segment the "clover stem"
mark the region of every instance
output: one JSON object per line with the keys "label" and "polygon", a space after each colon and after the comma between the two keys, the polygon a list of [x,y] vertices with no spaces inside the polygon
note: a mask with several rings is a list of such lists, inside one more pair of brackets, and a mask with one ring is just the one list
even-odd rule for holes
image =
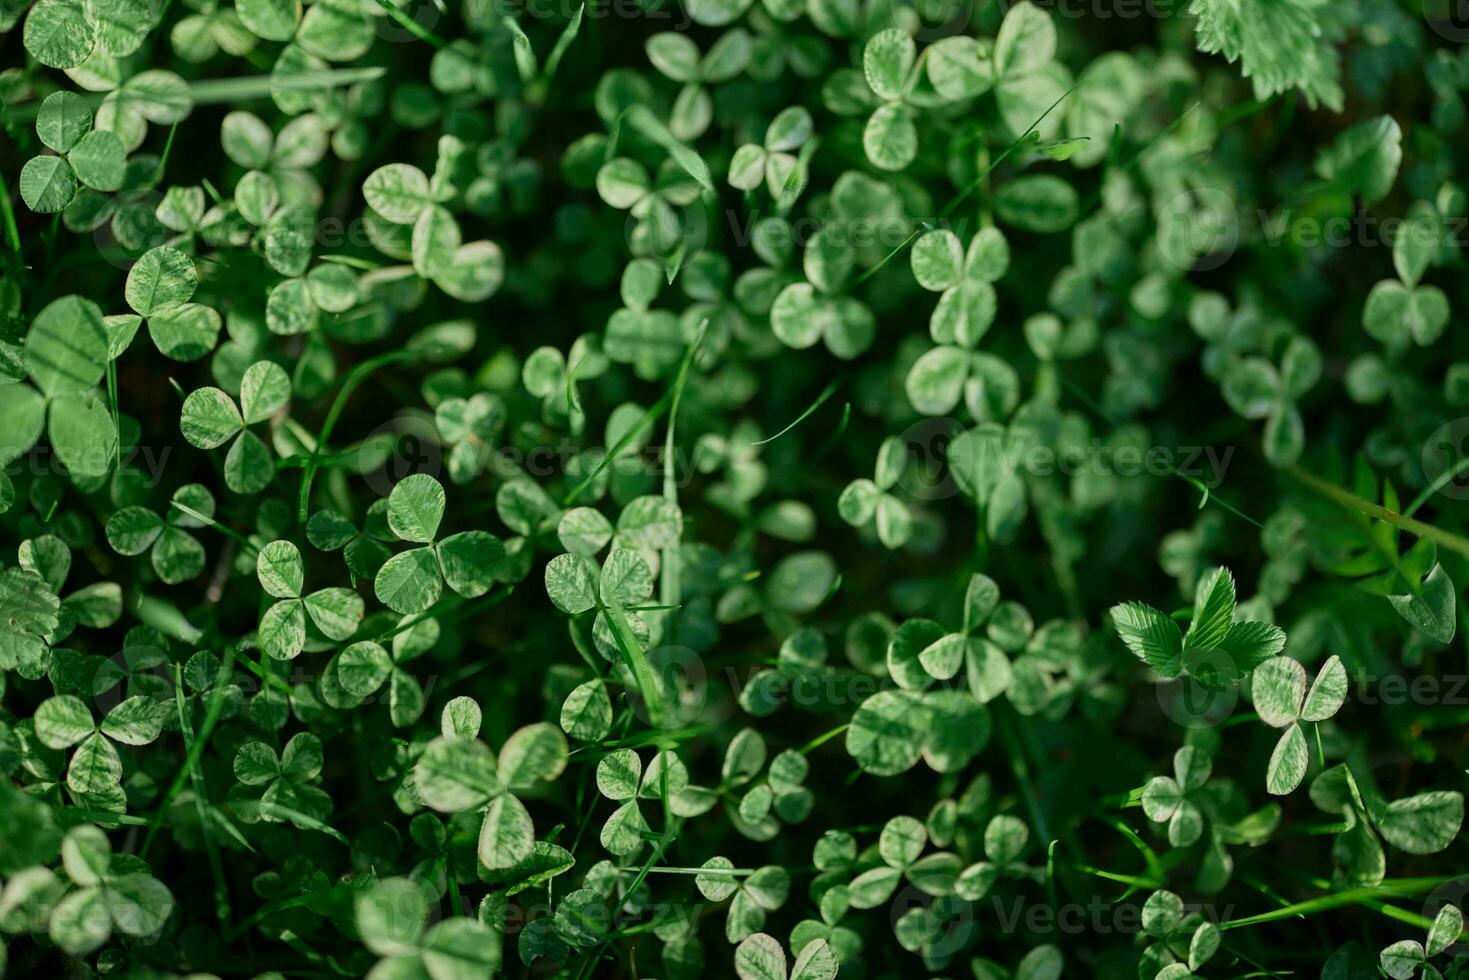
{"label": "clover stem", "polygon": [[349,372],[331,406],[320,430],[310,457],[303,468],[298,505],[298,520],[304,524],[308,518],[310,494],[319,459],[326,450],[327,443],[348,399],[360,384],[381,367],[400,361],[414,359],[420,356],[420,351],[404,349],[386,353],[360,363]]}
{"label": "clover stem", "polygon": [[[181,791],[186,780],[190,779],[199,763],[211,734],[222,716],[225,703],[224,695],[228,685],[218,684],[212,692],[209,705],[197,735],[188,749],[184,763],[178,771],[155,812],[140,852],[141,856],[146,857],[151,844],[177,794]],[[218,677],[225,678],[230,676],[237,652],[236,645],[230,644],[225,646],[225,654]]]}
{"label": "clover stem", "polygon": [[1403,530],[1460,554],[1469,557],[1469,539],[1399,513],[1358,496],[1303,469],[1297,465],[1285,470],[1289,475],[1318,494],[1348,508],[1393,525]]}
{"label": "clover stem", "polygon": [[[1405,897],[1430,891],[1450,878],[1406,878],[1393,882],[1384,882],[1375,886],[1341,890],[1293,904],[1268,912],[1220,923],[1220,930],[1237,929],[1327,911],[1347,905],[1360,905],[1380,911],[1398,919],[1404,911],[1377,901],[1382,897]],[[1333,887],[1329,882],[1319,881],[1316,886],[1327,890]],[[1386,912],[1389,907],[1394,912]]]}

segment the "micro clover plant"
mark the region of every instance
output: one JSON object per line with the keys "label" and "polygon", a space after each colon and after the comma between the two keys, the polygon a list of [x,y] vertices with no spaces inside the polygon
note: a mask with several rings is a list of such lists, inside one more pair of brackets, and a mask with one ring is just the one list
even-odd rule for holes
{"label": "micro clover plant", "polygon": [[790,283],[776,296],[770,312],[771,329],[782,344],[798,350],[811,347],[822,341],[835,357],[848,360],[858,356],[873,342],[875,323],[871,312],[862,301],[844,293],[851,282],[857,260],[856,251],[850,239],[852,224],[839,218],[822,226],[805,244],[801,259],[806,281]]}
{"label": "micro clover plant", "polygon": [[211,450],[230,442],[223,463],[224,479],[230,490],[238,494],[257,494],[269,486],[276,472],[270,449],[249,427],[271,419],[290,404],[292,382],[284,370],[272,362],[260,361],[250,366],[241,378],[239,402],[217,387],[204,387],[191,392],[182,405],[179,426],[185,440],[198,449]]}
{"label": "micro clover plant", "polygon": [[1188,632],[1182,631],[1170,616],[1144,603],[1128,602],[1113,607],[1110,614],[1116,630],[1130,651],[1163,679],[1186,675],[1213,689],[1235,682],[1283,650],[1287,637],[1281,628],[1264,622],[1235,622],[1235,584],[1231,573],[1221,566],[1198,580]]}
{"label": "micro clover plant", "polygon": [[620,156],[605,163],[596,173],[595,186],[601,200],[610,207],[626,211],[635,222],[629,233],[637,260],[654,265],[661,278],[682,259],[684,211],[699,199],[701,185],[673,160],[664,160],[651,175],[646,167],[636,159]]}
{"label": "micro clover plant", "polygon": [[682,817],[697,816],[712,807],[717,800],[707,791],[690,783],[687,769],[674,753],[659,752],[645,770],[638,754],[630,749],[619,749],[601,758],[596,766],[596,786],[601,795],[620,804],[602,825],[599,838],[603,847],[616,857],[624,857],[638,852],[651,832],[642,812],[640,801],[659,799],[670,814]]}
{"label": "micro clover plant", "polygon": [[74,956],[87,955],[105,944],[114,932],[141,938],[158,936],[175,907],[174,899],[167,887],[147,871],[147,863],[131,854],[114,854],[106,834],[95,826],[84,823],[69,830],[61,843],[61,860],[70,885],[50,913],[49,936],[56,945]]}
{"label": "micro clover plant", "polygon": [[743,424],[729,433],[709,433],[701,436],[694,450],[693,464],[703,474],[720,474],[720,479],[708,488],[705,494],[725,510],[740,510],[760,495],[768,481],[768,468],[761,458],[762,431],[752,425]]}
{"label": "micro clover plant", "polygon": [[250,112],[236,111],[225,115],[221,123],[220,145],[230,160],[245,171],[236,185],[234,203],[240,215],[253,226],[264,227],[278,208],[316,207],[322,196],[322,191],[311,170],[327,152],[327,120],[310,112],[289,120],[276,132],[260,117]]}
{"label": "micro clover plant", "polygon": [[500,432],[504,419],[504,406],[495,396],[480,392],[467,398],[450,398],[440,402],[435,411],[435,422],[440,435],[451,448],[448,463],[451,481],[461,484],[467,482],[484,470],[493,452],[493,442]]}
{"label": "micro clover plant", "polygon": [[581,431],[586,421],[576,394],[577,381],[591,381],[606,372],[608,363],[597,342],[579,337],[566,356],[554,347],[542,347],[532,352],[521,365],[521,382],[528,393],[543,400],[543,416],[548,423],[564,419],[574,431]]}
{"label": "micro clover plant", "polygon": [[[434,187],[422,170],[410,164],[393,163],[371,172],[361,187],[371,211],[386,224],[377,241],[379,249],[393,258],[411,260],[413,271],[456,299],[476,303],[491,296],[500,286],[504,276],[504,256],[498,245],[486,239],[465,243],[456,217],[441,203],[447,189]],[[408,240],[407,255],[400,249],[403,238]]]}
{"label": "micro clover plant", "polygon": [[805,147],[813,146],[814,123],[808,110],[801,106],[792,106],[777,114],[766,129],[762,143],[741,145],[731,160],[728,179],[731,186],[749,192],[764,185],[780,212],[788,211],[805,185],[805,159],[809,154]]}
{"label": "micro clover plant", "polygon": [[193,12],[177,21],[170,32],[170,43],[174,52],[187,63],[205,63],[221,51],[237,56],[246,56],[255,48],[257,38],[245,27],[234,7],[222,7],[213,0],[192,0],[186,5]]}
{"label": "micro clover plant", "polygon": [[[104,529],[108,543],[119,554],[130,556],[148,553],[151,566],[160,580],[167,584],[176,584],[196,578],[203,572],[207,555],[203,544],[189,531],[205,527],[215,513],[215,499],[203,484],[189,484],[179,488],[174,495],[166,518],[144,506],[132,506],[118,509],[108,519]],[[189,511],[176,507],[175,503],[184,505]]]}
{"label": "micro clover plant", "polygon": [[1464,928],[1463,914],[1456,905],[1447,904],[1440,907],[1428,931],[1426,942],[1402,940],[1383,948],[1379,955],[1379,965],[1384,973],[1395,980],[1413,980],[1416,976],[1428,980],[1436,980],[1444,975],[1427,961],[1441,954],[1460,941]]}
{"label": "micro clover plant", "polygon": [[1142,929],[1151,942],[1144,950],[1139,968],[1139,976],[1160,980],[1183,980],[1196,974],[1218,951],[1222,941],[1222,935],[1218,926],[1195,912],[1191,914],[1178,894],[1165,890],[1159,890],[1150,895],[1144,904],[1142,912]]}
{"label": "micro clover plant", "polygon": [[[1149,980],[1248,972],[1344,978],[1464,974],[1447,954],[1463,932],[1438,869],[1463,862],[1462,720],[1452,688],[1466,558],[1460,418],[1469,402],[1469,359],[1456,332],[1469,64],[1443,11],[1292,0],[1191,0],[1188,26],[1155,17],[1086,25],[1029,2],[979,12],[845,0],[705,0],[618,15],[330,0],[12,0],[1,4],[0,124],[13,147],[0,171],[0,869],[0,970],[87,975],[602,976],[1034,980],[1135,971]],[[1072,953],[1011,913],[1029,903],[1114,904],[1119,882],[1145,910],[1139,935],[1079,925]],[[1219,896],[1220,922],[1189,913],[1192,895]],[[1393,916],[1425,894],[1424,918],[1398,931]],[[1245,597],[1222,567],[1253,570]]]}
{"label": "micro clover plant", "polygon": [[478,861],[491,871],[509,869],[527,858],[534,851],[535,833],[530,813],[515,793],[535,788],[539,783],[555,780],[567,765],[568,749],[564,736],[552,725],[540,723],[516,730],[503,744],[498,757],[478,736],[478,724],[434,738],[425,748],[412,770],[415,789],[426,806],[443,813],[482,812],[477,848]]}
{"label": "micro clover plant", "polygon": [[118,453],[118,429],[111,418],[102,392],[98,388],[111,357],[108,331],[99,306],[79,296],[64,296],[48,304],[35,316],[22,349],[11,348],[11,357],[23,357],[35,387],[24,383],[4,385],[0,390],[0,405],[10,423],[0,456],[11,462],[31,449],[45,430],[54,455],[75,476],[99,481],[110,471]]}
{"label": "micro clover plant", "polygon": [[962,862],[956,854],[941,851],[923,855],[929,837],[923,824],[910,816],[899,816],[887,821],[880,834],[878,844],[879,866],[864,871],[851,880],[849,887],[850,904],[857,909],[874,908],[888,901],[899,886],[905,880],[926,894],[938,896],[954,893]]}
{"label": "micro clover plant", "polygon": [[[1033,123],[1045,108],[1071,85],[1071,73],[1055,59],[1059,35],[1051,16],[1037,4],[1017,4],[1008,10],[995,38],[992,57],[994,78],[993,91],[999,114],[1011,132],[1018,136]],[[1049,117],[1035,126],[1041,139],[1054,139],[1060,130],[1061,119]]]}
{"label": "micro clover plant", "polygon": [[1438,339],[1447,325],[1450,314],[1449,298],[1438,287],[1420,282],[1433,253],[1422,245],[1422,232],[1409,225],[1393,244],[1393,262],[1399,278],[1381,280],[1372,288],[1363,307],[1362,324],[1367,333],[1391,350],[1405,348],[1410,342],[1419,346],[1430,346]]}
{"label": "micro clover plant", "polygon": [[789,748],[772,758],[764,780],[755,780],[764,767],[768,750],[758,733],[752,729],[743,729],[730,744],[723,761],[721,790],[741,790],[743,794],[730,802],[730,818],[736,830],[750,839],[760,841],[771,839],[781,831],[783,824],[801,824],[810,814],[814,804],[813,794],[803,785],[809,774],[809,763],[801,752]]}
{"label": "micro clover plant", "polygon": [[1266,775],[1266,788],[1272,795],[1287,795],[1301,784],[1309,763],[1309,750],[1301,722],[1320,723],[1335,715],[1346,699],[1348,683],[1346,671],[1339,657],[1333,656],[1324,663],[1308,688],[1305,668],[1292,658],[1277,655],[1259,664],[1252,675],[1251,693],[1260,719],[1272,727],[1285,729],[1271,755]]}
{"label": "micro clover plant", "polygon": [[616,660],[623,648],[631,642],[645,644],[651,635],[645,617],[631,608],[646,602],[653,594],[653,572],[646,560],[637,552],[622,548],[612,548],[600,565],[591,557],[576,553],[558,555],[547,563],[545,571],[545,590],[555,607],[573,617],[596,609],[592,632],[597,650],[610,661]]}
{"label": "micro clover plant", "polygon": [[1244,418],[1265,419],[1262,447],[1267,458],[1277,466],[1293,466],[1304,450],[1305,434],[1297,402],[1318,382],[1322,371],[1321,355],[1315,344],[1305,337],[1293,337],[1283,354],[1278,368],[1263,357],[1250,357],[1234,360],[1225,368],[1220,391],[1233,409]]}
{"label": "micro clover plant", "polygon": [[438,622],[432,618],[404,617],[393,633],[388,649],[374,640],[363,640],[349,644],[331,659],[319,684],[322,700],[332,707],[346,709],[362,704],[381,690],[386,690],[389,717],[395,727],[407,727],[419,720],[428,704],[422,685],[408,665],[430,650],[439,639],[441,632]]}
{"label": "micro clover plant", "polygon": [[1204,829],[1204,819],[1200,808],[1190,797],[1205,786],[1211,776],[1212,760],[1207,753],[1195,746],[1183,746],[1173,756],[1173,777],[1162,775],[1153,777],[1145,787],[1141,795],[1141,802],[1145,813],[1150,820],[1167,823],[1168,842],[1174,847],[1187,847],[1199,839]]}
{"label": "micro clover plant", "polygon": [[760,931],[765,926],[769,913],[782,909],[789,897],[792,877],[785,868],[773,865],[758,868],[748,874],[735,877],[728,873],[734,868],[731,862],[724,857],[713,857],[700,866],[704,873],[695,876],[696,888],[705,898],[713,902],[729,901],[724,933],[731,944],[738,943]]}
{"label": "micro clover plant", "polygon": [[891,28],[874,35],[866,41],[862,57],[863,73],[872,94],[880,103],[867,121],[863,133],[863,147],[869,161],[882,170],[897,171],[906,168],[917,156],[919,139],[913,110],[905,104],[911,88],[920,73],[914,69],[917,58],[915,42],[911,36],[899,28]]}
{"label": "micro clover plant", "polygon": [[[993,421],[986,421],[959,434],[949,446],[951,476],[961,492],[971,497],[983,511],[985,531],[998,542],[1007,543],[1012,540],[1029,512],[1030,491],[1024,473],[1018,464],[1035,445],[1035,433],[1018,420],[1007,427]],[[973,389],[987,399],[999,399],[998,403],[988,402],[1003,416],[1013,407],[1017,380],[1006,370],[991,372],[983,383]],[[997,413],[985,407],[981,414],[990,418]]]}
{"label": "micro clover plant", "polygon": [[750,61],[752,50],[751,37],[746,30],[735,28],[726,32],[702,56],[697,45],[685,35],[675,32],[660,32],[647,40],[645,50],[649,61],[659,73],[683,86],[674,102],[668,128],[679,139],[686,142],[696,139],[708,129],[713,117],[714,103],[706,86],[727,82],[744,72]]}
{"label": "micro clover plant", "polygon": [[[57,614],[57,623],[47,639],[54,645],[66,641],[79,625],[98,630],[113,625],[121,616],[121,594],[116,582],[100,581],[61,596]],[[51,591],[59,595],[63,590],[73,564],[73,552],[62,538],[47,534],[23,541],[17,551],[17,562],[24,571],[40,576]]]}
{"label": "micro clover plant", "polygon": [[290,541],[278,540],[265,545],[257,555],[256,573],[262,589],[276,600],[262,613],[258,633],[259,646],[269,655],[279,660],[292,660],[301,653],[307,642],[307,618],[328,639],[337,641],[348,640],[356,631],[364,612],[363,600],[349,588],[330,587],[303,594],[305,572],[299,548]]}
{"label": "micro clover plant", "polygon": [[822,893],[819,900],[820,919],[804,919],[791,930],[790,941],[793,948],[803,949],[811,943],[819,941],[827,943],[836,954],[839,960],[850,960],[860,955],[863,945],[861,936],[850,928],[839,924],[850,909],[850,889],[845,885],[833,885]]}
{"label": "micro clover plant", "polygon": [[[678,319],[671,311],[653,309],[652,305],[663,288],[664,275],[657,265],[646,259],[639,258],[628,263],[622,274],[620,291],[623,307],[612,314],[607,323],[604,347],[605,356],[616,362],[630,364],[643,376],[656,377],[671,369],[681,357]],[[532,359],[527,359],[525,380],[527,390],[549,398],[560,393],[570,399],[575,390],[563,391],[566,387],[564,370],[548,377],[551,360],[540,360],[532,367]],[[605,361],[584,348],[579,352],[573,347],[573,355],[580,354],[575,363],[585,362],[589,378],[600,374]],[[557,390],[552,390],[549,382],[554,377]],[[567,407],[579,413],[574,402]],[[582,376],[578,365],[575,376]]]}
{"label": "micro clover plant", "polygon": [[73,695],[58,695],[43,701],[35,711],[35,737],[42,745],[55,750],[74,749],[66,769],[66,787],[84,808],[123,811],[124,802],[121,784],[125,770],[118,746],[146,746],[157,740],[163,731],[165,710],[162,704],[145,695],[134,696],[117,704],[107,712],[99,726],[85,702]]}
{"label": "micro clover plant", "polygon": [[1002,814],[992,818],[985,827],[983,835],[984,860],[975,862],[962,870],[952,884],[953,894],[967,901],[979,901],[989,894],[999,879],[1039,880],[1042,876],[1038,869],[1031,868],[1022,862],[1021,858],[1029,842],[1029,828],[1018,818]]}
{"label": "micro clover plant", "polygon": [[[758,717],[771,715],[787,700],[799,700],[806,688],[814,686],[824,674],[829,651],[825,639],[818,630],[802,627],[781,642],[775,667],[759,669],[748,678],[739,693],[740,706],[747,712]],[[763,761],[765,755],[762,740],[759,756]],[[753,735],[758,738],[760,734],[752,729],[745,729]],[[729,765],[730,753],[726,753],[726,769]],[[738,736],[731,744],[732,753]]]}
{"label": "micro clover plant", "polygon": [[378,570],[374,579],[374,591],[379,601],[399,614],[421,613],[438,601],[445,583],[458,595],[472,598],[485,594],[493,584],[505,551],[499,539],[485,531],[469,530],[436,540],[445,509],[446,496],[442,485],[430,475],[414,474],[396,483],[388,497],[387,524],[399,540],[420,546],[393,555]]}
{"label": "micro clover plant", "polygon": [[838,507],[844,520],[858,528],[875,520],[878,537],[885,547],[896,550],[905,544],[912,532],[911,518],[906,504],[892,493],[906,468],[908,447],[898,439],[890,437],[880,446],[873,480],[857,479],[844,490],[838,501]]}
{"label": "micro clover plant", "polygon": [[331,797],[316,784],[324,764],[322,743],[318,737],[309,733],[299,733],[291,737],[280,752],[260,740],[242,744],[234,757],[233,770],[237,784],[230,792],[232,807],[242,820],[289,821],[305,829],[317,825],[330,815],[333,805]]}

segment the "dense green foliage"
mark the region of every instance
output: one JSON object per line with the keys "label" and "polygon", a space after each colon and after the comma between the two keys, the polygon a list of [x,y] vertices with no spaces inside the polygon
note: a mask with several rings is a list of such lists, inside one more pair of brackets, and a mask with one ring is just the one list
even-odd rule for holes
{"label": "dense green foliage", "polygon": [[1465,978],[1463,813],[1469,725],[1469,333],[1451,326],[1465,306],[1467,27],[1417,0],[1097,0],[1091,4],[934,0],[629,0],[595,6],[350,0],[0,0],[0,767],[0,974],[21,977],[630,977],[822,980],[865,978]]}

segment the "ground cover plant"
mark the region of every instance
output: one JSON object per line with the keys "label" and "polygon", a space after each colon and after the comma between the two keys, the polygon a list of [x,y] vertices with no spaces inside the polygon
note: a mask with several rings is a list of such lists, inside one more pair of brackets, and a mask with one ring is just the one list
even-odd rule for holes
{"label": "ground cover plant", "polygon": [[1464,792],[1469,765],[1469,333],[1454,326],[1465,307],[1467,26],[1434,1],[629,0],[532,4],[398,0],[0,0],[0,973],[13,977],[831,978],[1466,978]]}

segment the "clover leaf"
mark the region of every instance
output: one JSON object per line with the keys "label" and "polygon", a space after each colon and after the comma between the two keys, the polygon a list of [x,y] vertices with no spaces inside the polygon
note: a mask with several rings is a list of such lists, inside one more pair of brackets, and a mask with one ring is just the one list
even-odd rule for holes
{"label": "clover leaf", "polygon": [[445,582],[455,593],[472,599],[489,591],[499,573],[506,549],[499,539],[485,531],[469,530],[437,539],[445,507],[445,491],[434,477],[416,473],[396,483],[388,498],[387,524],[397,539],[420,546],[393,555],[377,571],[373,587],[378,600],[400,614],[423,612],[438,600]]}
{"label": "clover leaf", "polygon": [[271,451],[248,427],[269,420],[288,406],[291,396],[291,382],[284,370],[272,362],[260,361],[247,368],[241,379],[239,403],[217,387],[204,387],[191,392],[184,402],[180,417],[180,429],[185,439],[196,448],[211,450],[231,441],[223,464],[225,484],[236,494],[256,494],[268,487],[275,475]]}
{"label": "clover leaf", "polygon": [[889,492],[897,485],[907,464],[907,446],[897,439],[890,437],[880,446],[874,480],[856,480],[845,489],[838,501],[839,512],[848,523],[860,527],[876,519],[877,534],[884,546],[895,550],[903,546],[911,534],[911,517],[905,503]]}
{"label": "clover leaf", "polygon": [[1136,602],[1121,603],[1110,610],[1115,629],[1131,652],[1164,678],[1174,678],[1186,672],[1212,685],[1238,679],[1276,655],[1285,646],[1285,632],[1272,624],[1257,622],[1235,622],[1235,583],[1227,568],[1220,567],[1198,581],[1188,633],[1184,634],[1170,617],[1155,608]]}

